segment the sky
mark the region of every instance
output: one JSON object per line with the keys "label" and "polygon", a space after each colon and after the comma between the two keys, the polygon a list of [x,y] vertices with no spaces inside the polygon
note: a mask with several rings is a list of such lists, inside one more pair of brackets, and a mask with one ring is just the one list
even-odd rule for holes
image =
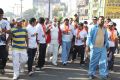
{"label": "sky", "polygon": [[[8,11],[16,13],[14,14],[20,13],[20,9],[21,11],[20,6],[21,2],[20,1],[22,0],[0,0],[0,8],[4,8],[3,9],[6,13]],[[32,4],[32,0],[24,0],[22,1],[23,3],[23,11],[24,11],[33,7]],[[13,8],[14,6],[14,10]],[[16,6],[16,4],[17,4],[17,5]],[[18,7],[19,7],[19,8],[18,9]]]}

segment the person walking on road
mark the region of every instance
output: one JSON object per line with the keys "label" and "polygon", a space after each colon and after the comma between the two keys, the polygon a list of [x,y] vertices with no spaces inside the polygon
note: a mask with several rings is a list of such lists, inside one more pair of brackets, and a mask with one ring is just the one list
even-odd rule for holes
{"label": "person walking on road", "polygon": [[36,26],[37,34],[38,34],[37,38],[39,45],[39,55],[37,64],[36,69],[37,70],[39,71],[40,70],[44,67],[45,62],[46,50],[47,45],[46,42],[47,36],[46,31],[46,27],[44,23],[45,21],[43,17],[40,17],[39,20],[39,22]]}
{"label": "person walking on road", "polygon": [[89,66],[89,70],[88,74],[89,72],[89,77],[90,79],[94,79],[95,78],[95,74],[98,63],[99,65],[99,70],[100,76],[102,80],[106,80],[108,76],[108,70],[107,65],[108,67],[107,62],[107,56],[108,40],[108,36],[106,28],[104,26],[104,17],[102,16],[101,15],[98,19],[98,25],[94,26],[89,30],[87,38],[86,47],[87,45],[86,50],[86,52],[89,51],[89,46],[90,48],[90,61]]}
{"label": "person walking on road", "polygon": [[10,27],[10,23],[7,21],[3,19],[3,16],[4,12],[2,8],[0,8],[0,74],[4,74],[5,72],[6,63],[8,58],[8,49],[7,48],[8,44],[6,44],[7,40],[6,37],[7,39],[6,35],[7,33],[9,37]]}
{"label": "person walking on road", "polygon": [[28,74],[30,77],[33,73],[32,67],[34,59],[37,49],[37,42],[36,38],[37,40],[36,36],[37,38],[36,27],[35,29],[36,23],[36,19],[35,18],[31,18],[29,21],[29,24],[26,29],[28,34],[28,51],[27,49],[28,57]]}
{"label": "person walking on road", "polygon": [[65,65],[67,64],[69,54],[71,46],[71,43],[73,35],[73,28],[74,30],[73,25],[72,27],[69,23],[69,19],[67,17],[64,21],[64,23],[65,24],[61,25],[62,37],[62,64]]}
{"label": "person walking on road", "polygon": [[26,29],[22,27],[22,20],[17,20],[17,27],[11,29],[11,33],[9,38],[9,42],[12,38],[12,44],[13,42],[12,47],[12,51],[13,65],[13,70],[14,72],[13,79],[16,80],[19,78],[20,72],[23,72],[24,69],[23,69],[25,65],[25,63],[26,63],[28,59],[27,52],[28,40],[27,33]]}

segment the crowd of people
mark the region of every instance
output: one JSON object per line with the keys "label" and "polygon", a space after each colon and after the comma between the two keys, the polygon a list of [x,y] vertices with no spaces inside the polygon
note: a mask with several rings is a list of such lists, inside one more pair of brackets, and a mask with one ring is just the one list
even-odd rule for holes
{"label": "crowd of people", "polygon": [[34,18],[30,18],[29,23],[25,24],[23,20],[19,19],[15,21],[14,19],[12,23],[10,23],[4,19],[3,18],[4,11],[0,7],[0,73],[3,74],[5,73],[5,68],[8,57],[9,49],[9,45],[11,42],[12,46],[12,52],[13,70],[14,74],[13,75],[13,79],[16,80],[19,78],[20,72],[24,72],[24,67],[27,62],[28,68],[28,75],[30,76],[34,73],[33,68],[33,64],[36,53],[38,51],[36,70],[40,71],[44,66],[47,58],[48,63],[50,60],[54,66],[57,66],[58,55],[60,47],[62,48],[61,57],[62,65],[65,66],[67,65],[69,58],[73,64],[77,57],[81,58],[80,59],[80,66],[86,66],[85,63],[86,63],[86,59],[90,59],[89,65],[89,69],[88,74],[90,79],[94,79],[97,66],[99,65],[99,70],[100,76],[102,80],[106,80],[107,79],[109,74],[109,70],[113,70],[114,68],[114,54],[116,50],[117,48],[118,50],[118,39],[119,35],[116,28],[116,23],[111,21],[109,17],[105,22],[105,18],[102,16],[97,17],[93,17],[93,21],[89,26],[87,21],[84,21],[83,23],[79,21],[77,14],[74,15],[74,18],[65,18],[63,22],[59,21],[57,17],[54,17],[52,21],[49,20],[49,18],[46,18],[40,17],[38,21]]}

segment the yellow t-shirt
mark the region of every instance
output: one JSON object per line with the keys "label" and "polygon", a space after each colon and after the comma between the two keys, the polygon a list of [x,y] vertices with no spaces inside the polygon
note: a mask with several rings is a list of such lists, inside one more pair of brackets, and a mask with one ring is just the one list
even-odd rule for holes
{"label": "yellow t-shirt", "polygon": [[17,50],[21,50],[26,49],[26,38],[25,40],[27,33],[26,29],[22,28],[13,28],[11,29],[13,36],[13,40],[12,38],[13,42],[12,40],[13,43],[12,48],[16,50],[17,48]]}

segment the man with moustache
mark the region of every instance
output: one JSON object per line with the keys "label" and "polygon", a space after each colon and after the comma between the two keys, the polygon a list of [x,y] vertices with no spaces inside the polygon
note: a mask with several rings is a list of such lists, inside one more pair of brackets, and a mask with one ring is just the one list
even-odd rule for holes
{"label": "man with moustache", "polygon": [[108,76],[107,61],[107,56],[108,40],[108,36],[106,28],[104,26],[104,17],[102,16],[101,15],[98,19],[98,25],[94,26],[89,30],[87,38],[86,47],[86,52],[87,52],[89,51],[89,47],[90,47],[90,61],[89,66],[89,70],[88,74],[89,72],[89,77],[90,79],[94,79],[95,78],[95,74],[97,66],[98,65],[99,65],[99,69],[100,77],[102,80],[106,80]]}

